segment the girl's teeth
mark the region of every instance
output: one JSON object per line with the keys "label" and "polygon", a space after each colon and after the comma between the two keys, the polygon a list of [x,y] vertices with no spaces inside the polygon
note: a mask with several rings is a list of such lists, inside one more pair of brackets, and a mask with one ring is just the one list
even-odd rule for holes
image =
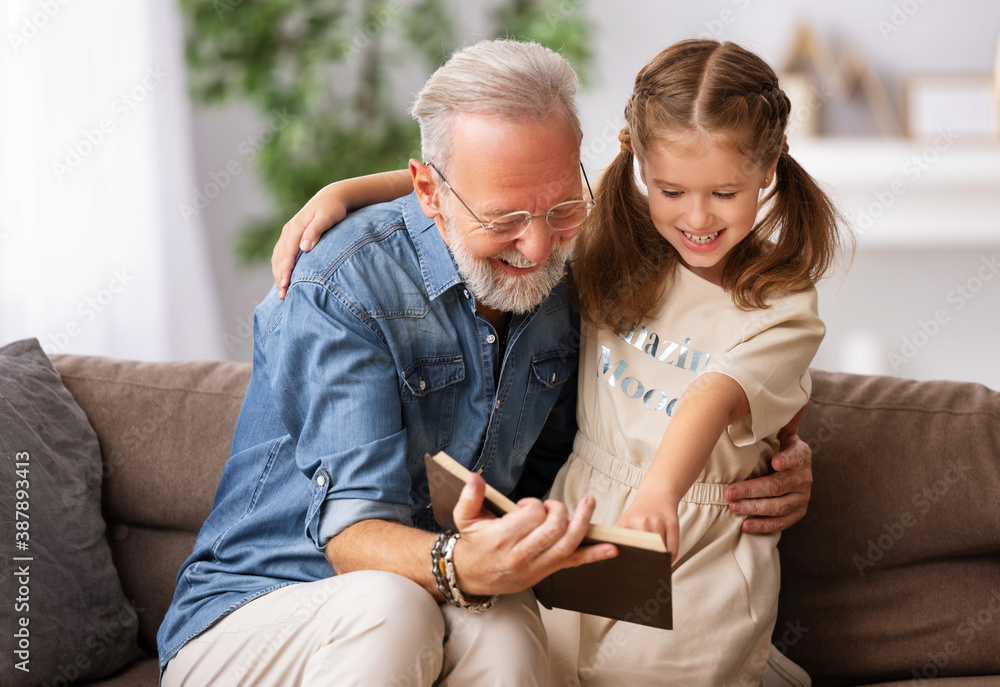
{"label": "girl's teeth", "polygon": [[718,236],[719,232],[717,232],[704,236],[699,237],[688,233],[687,232],[683,232],[687,238],[696,243],[703,244],[708,243],[712,241]]}

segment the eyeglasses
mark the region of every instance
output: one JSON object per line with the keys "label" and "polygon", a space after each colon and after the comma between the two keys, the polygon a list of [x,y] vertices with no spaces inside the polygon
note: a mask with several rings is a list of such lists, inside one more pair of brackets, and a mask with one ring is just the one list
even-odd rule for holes
{"label": "eyeglasses", "polygon": [[484,230],[490,233],[495,241],[509,241],[517,238],[524,234],[533,219],[544,218],[550,229],[556,232],[563,232],[577,228],[586,220],[595,204],[594,197],[581,161],[580,167],[591,200],[575,200],[558,203],[543,215],[533,216],[527,211],[518,211],[505,214],[488,223],[483,222],[451,186],[447,180],[432,162],[424,162],[439,175],[446,186]]}

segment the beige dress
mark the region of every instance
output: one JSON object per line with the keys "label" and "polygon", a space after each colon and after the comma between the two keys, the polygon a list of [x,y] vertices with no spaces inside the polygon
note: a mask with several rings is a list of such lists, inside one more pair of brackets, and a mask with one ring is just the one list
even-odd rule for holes
{"label": "beige dress", "polygon": [[751,416],[727,428],[698,479],[679,506],[680,549],[672,564],[673,630],[668,631],[559,610],[543,611],[553,659],[550,677],[551,685],[757,685],[768,655],[779,587],[778,535],[744,535],[740,530],[743,517],[729,513],[723,494],[725,485],[764,473],[778,446],[776,434],[807,401],[811,383],[807,369],[826,331],[817,314],[815,290],[775,298],[767,310],[739,311],[728,292],[682,268],[678,268],[658,313],[623,336],[587,328],[581,350],[579,428],[572,455],[557,477],[550,495],[573,507],[586,493],[596,496],[597,506],[592,522],[614,525],[630,503],[656,453],[678,398],[697,375],[711,370],[729,375],[741,385],[749,401]]}

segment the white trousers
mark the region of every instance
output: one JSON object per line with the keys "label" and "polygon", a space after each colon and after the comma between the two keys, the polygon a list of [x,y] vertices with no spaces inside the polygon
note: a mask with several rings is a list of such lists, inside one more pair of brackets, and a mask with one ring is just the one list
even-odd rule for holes
{"label": "white trousers", "polygon": [[162,680],[163,687],[191,687],[241,685],[272,686],[309,685],[418,687],[423,686],[545,686],[548,659],[546,635],[531,591],[502,596],[495,606],[480,615],[437,602],[419,585],[401,576],[377,571],[363,571],[281,588],[245,604],[190,641],[168,663]]}
{"label": "white trousers", "polygon": [[[162,681],[163,687],[229,686],[352,685],[402,687],[437,685],[444,687],[521,685],[545,685],[549,659],[546,633],[532,592],[504,596],[486,613],[476,614],[446,605],[438,605],[424,589],[406,578],[385,572],[363,571],[285,587],[248,602],[187,643],[168,663]],[[762,681],[766,687],[809,687],[809,675],[773,648]]]}

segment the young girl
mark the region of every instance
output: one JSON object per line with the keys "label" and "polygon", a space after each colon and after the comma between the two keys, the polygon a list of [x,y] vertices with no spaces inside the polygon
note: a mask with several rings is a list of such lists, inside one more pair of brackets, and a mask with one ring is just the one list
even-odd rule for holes
{"label": "young girl", "polygon": [[[573,506],[587,493],[598,500],[593,520],[661,533],[672,553],[673,632],[559,610],[543,612],[554,659],[552,685],[647,683],[650,678],[677,685],[757,685],[768,657],[777,604],[779,573],[776,536],[742,535],[742,517],[729,512],[722,492],[728,484],[765,472],[778,446],[777,433],[807,401],[811,383],[806,371],[826,331],[817,314],[815,284],[832,263],[838,242],[838,216],[830,200],[789,154],[784,134],[790,107],[773,71],[759,57],[732,43],[690,39],[666,48],[638,73],[620,137],[622,150],[602,177],[593,214],[579,241],[571,272],[584,324],[577,435],[572,456],[557,477],[550,496]],[[404,181],[382,188],[354,186],[352,206],[406,190]],[[648,192],[642,193],[635,179],[635,163]]]}

